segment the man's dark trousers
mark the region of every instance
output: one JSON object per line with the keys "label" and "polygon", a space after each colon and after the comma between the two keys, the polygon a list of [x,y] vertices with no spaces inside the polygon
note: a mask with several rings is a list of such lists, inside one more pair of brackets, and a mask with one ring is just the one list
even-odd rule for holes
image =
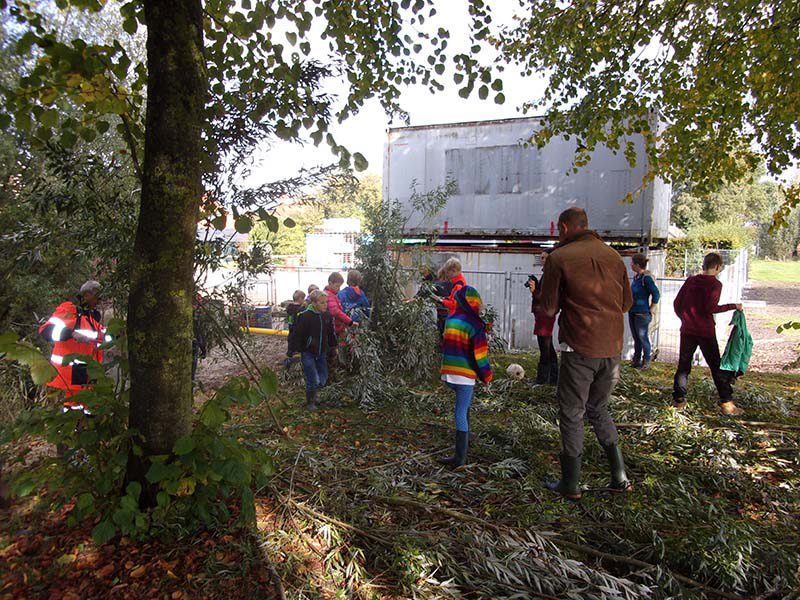
{"label": "man's dark trousers", "polygon": [[685,399],[687,391],[689,375],[691,371],[694,353],[699,347],[704,358],[709,367],[720,398],[720,403],[732,400],[733,392],[731,381],[732,377],[731,372],[720,370],[721,360],[718,343],[716,337],[707,337],[681,333],[678,365],[674,379],[673,399]]}
{"label": "man's dark trousers", "polygon": [[584,434],[584,415],[587,416],[601,445],[606,446],[615,445],[618,441],[618,433],[609,412],[609,398],[619,379],[620,358],[586,358],[575,352],[562,352],[562,357],[557,392],[562,449],[564,455],[575,457],[581,456],[583,450]]}

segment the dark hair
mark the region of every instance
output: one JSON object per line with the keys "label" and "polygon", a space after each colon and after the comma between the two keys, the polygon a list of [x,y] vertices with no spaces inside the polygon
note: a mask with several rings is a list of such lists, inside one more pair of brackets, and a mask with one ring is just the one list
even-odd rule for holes
{"label": "dark hair", "polygon": [[328,278],[328,283],[334,285],[338,283],[344,283],[344,279],[340,272],[333,272]]}
{"label": "dark hair", "polygon": [[301,290],[296,290],[293,294],[293,300],[296,302],[300,302],[304,301],[306,297],[306,293]]}
{"label": "dark hair", "polygon": [[715,252],[711,252],[704,257],[702,266],[703,270],[708,270],[712,268],[717,267],[722,268],[724,264],[723,259],[721,255]]}
{"label": "dark hair", "polygon": [[646,268],[649,260],[647,256],[643,253],[638,253],[632,256],[632,262],[644,270]]}
{"label": "dark hair", "polygon": [[585,229],[589,227],[588,217],[584,209],[579,207],[572,207],[565,210],[559,215],[558,222],[559,225],[564,224],[568,225],[572,228],[579,229]]}

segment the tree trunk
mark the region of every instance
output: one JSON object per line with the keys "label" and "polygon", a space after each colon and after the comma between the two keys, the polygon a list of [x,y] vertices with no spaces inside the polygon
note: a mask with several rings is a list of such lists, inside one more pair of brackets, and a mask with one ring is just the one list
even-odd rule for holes
{"label": "tree trunk", "polygon": [[203,54],[203,17],[201,0],[144,0],[147,28],[148,88],[141,207],[135,241],[128,312],[128,335],[131,379],[129,424],[141,434],[145,456],[143,460],[132,455],[128,469],[128,479],[143,482],[148,464],[147,455],[170,454],[177,439],[189,432],[192,401],[191,385],[193,270],[196,226],[202,191],[201,168],[201,133],[207,84]]}

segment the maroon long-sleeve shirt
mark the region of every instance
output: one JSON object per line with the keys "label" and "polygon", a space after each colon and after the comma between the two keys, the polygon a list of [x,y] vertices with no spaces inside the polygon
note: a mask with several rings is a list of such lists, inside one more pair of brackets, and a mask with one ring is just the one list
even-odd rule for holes
{"label": "maroon long-sleeve shirt", "polygon": [[687,334],[705,337],[716,337],[714,314],[736,309],[736,304],[728,304],[718,305],[722,289],[722,283],[714,276],[701,274],[689,277],[679,291],[673,303],[675,312],[682,322],[680,331]]}

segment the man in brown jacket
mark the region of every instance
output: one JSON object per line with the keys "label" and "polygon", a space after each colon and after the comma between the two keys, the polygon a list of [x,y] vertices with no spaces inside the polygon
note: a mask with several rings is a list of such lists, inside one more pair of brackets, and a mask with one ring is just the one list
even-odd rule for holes
{"label": "man in brown jacket", "polygon": [[601,444],[604,448],[611,467],[611,490],[628,491],[632,485],[626,475],[622,455],[617,444],[618,434],[608,409],[609,398],[619,379],[619,366],[623,345],[624,315],[632,306],[632,295],[626,266],[617,252],[605,244],[595,232],[588,229],[588,219],[584,209],[572,208],[562,212],[558,219],[559,244],[549,257],[544,269],[540,307],[546,314],[555,315],[559,310],[559,340],[562,357],[557,390],[562,448],[560,459],[562,476],[560,481],[546,483],[547,487],[571,499],[577,500],[582,495],[579,484],[584,436],[584,414],[588,417]]}

